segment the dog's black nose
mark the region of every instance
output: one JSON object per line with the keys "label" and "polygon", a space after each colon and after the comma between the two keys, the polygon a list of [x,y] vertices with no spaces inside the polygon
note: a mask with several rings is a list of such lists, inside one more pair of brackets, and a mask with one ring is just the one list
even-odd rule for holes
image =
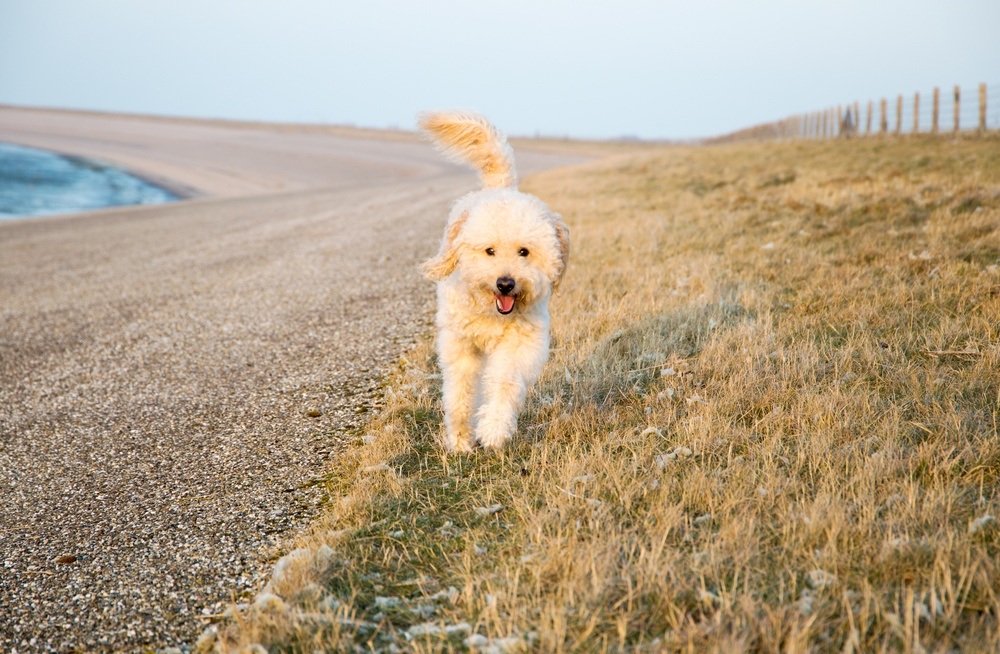
{"label": "dog's black nose", "polygon": [[497,278],[496,286],[500,293],[506,295],[511,293],[515,286],[515,280],[507,276]]}

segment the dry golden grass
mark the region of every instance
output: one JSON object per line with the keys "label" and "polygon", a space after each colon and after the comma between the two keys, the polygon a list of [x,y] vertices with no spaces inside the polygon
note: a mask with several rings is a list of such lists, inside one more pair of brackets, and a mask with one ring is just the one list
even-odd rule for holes
{"label": "dry golden grass", "polygon": [[386,389],[388,407],[344,454],[329,477],[330,510],[300,546],[329,545],[330,565],[305,558],[277,588],[287,605],[244,609],[220,625],[219,649],[263,642],[271,651],[356,650],[460,651],[486,643],[497,651],[996,651],[1000,646],[1000,531],[991,516],[1000,515],[1000,139],[924,139],[676,148],[539,176],[523,186],[563,213],[573,230],[574,250],[569,274],[553,307],[555,349],[523,415],[517,440],[504,451],[446,458],[440,451],[439,379],[429,341],[403,361]]}

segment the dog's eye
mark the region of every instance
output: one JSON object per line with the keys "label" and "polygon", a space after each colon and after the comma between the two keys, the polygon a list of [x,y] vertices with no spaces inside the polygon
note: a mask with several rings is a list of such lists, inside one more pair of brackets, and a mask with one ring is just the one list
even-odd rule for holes
{"label": "dog's eye", "polygon": [[487,248],[486,247],[485,252],[488,256],[494,256],[495,252],[494,248]]}
{"label": "dog's eye", "polygon": [[525,248],[521,248],[518,253],[520,257],[526,257],[529,255],[529,251]]}

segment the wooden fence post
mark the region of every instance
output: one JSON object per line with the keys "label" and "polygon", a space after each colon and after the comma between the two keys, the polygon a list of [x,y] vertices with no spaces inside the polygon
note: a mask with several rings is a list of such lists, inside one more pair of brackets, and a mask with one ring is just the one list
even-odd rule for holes
{"label": "wooden fence post", "polygon": [[919,92],[916,92],[914,96],[913,115],[913,128],[912,130],[913,134],[917,134],[919,131],[919,118],[920,96]]}
{"label": "wooden fence post", "polygon": [[980,83],[979,88],[979,130],[981,133],[986,131],[987,126],[986,123],[986,110],[987,106],[986,85],[985,83]]}
{"label": "wooden fence post", "polygon": [[885,98],[880,98],[880,125],[879,129],[880,135],[885,135],[888,131],[887,108],[887,102]]}
{"label": "wooden fence post", "polygon": [[837,105],[836,112],[837,121],[835,128],[834,136],[840,137],[844,135],[843,126],[843,109],[842,105]]}
{"label": "wooden fence post", "polygon": [[861,121],[859,108],[859,104],[856,100],[853,107],[854,111],[854,131],[855,135],[860,134]]}
{"label": "wooden fence post", "polygon": [[896,123],[894,133],[898,136],[901,132],[901,127],[903,107],[903,96],[899,95],[897,98],[896,109]]}
{"label": "wooden fence post", "polygon": [[956,136],[960,128],[960,91],[959,86],[955,85],[954,88],[954,132]]}
{"label": "wooden fence post", "polygon": [[939,130],[939,116],[940,94],[939,88],[935,87],[933,93],[932,127],[932,134],[937,134]]}
{"label": "wooden fence post", "polygon": [[867,107],[866,130],[866,136],[871,136],[872,126],[873,112],[874,102],[869,99]]}

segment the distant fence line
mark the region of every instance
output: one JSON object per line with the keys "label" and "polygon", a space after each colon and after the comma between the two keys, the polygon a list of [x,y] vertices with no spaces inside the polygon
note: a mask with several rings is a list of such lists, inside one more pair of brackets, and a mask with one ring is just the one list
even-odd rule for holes
{"label": "distant fence line", "polygon": [[935,87],[932,93],[922,96],[918,91],[910,99],[900,95],[895,98],[894,113],[885,97],[877,102],[870,100],[864,105],[856,101],[852,104],[834,106],[820,111],[796,115],[777,121],[753,126],[709,140],[714,143],[748,140],[801,139],[817,139],[898,135],[923,133],[928,134],[955,134],[973,131],[984,133],[991,130],[1000,130],[1000,84],[983,84],[976,89],[962,89],[954,85],[950,99],[942,96],[939,88]]}

